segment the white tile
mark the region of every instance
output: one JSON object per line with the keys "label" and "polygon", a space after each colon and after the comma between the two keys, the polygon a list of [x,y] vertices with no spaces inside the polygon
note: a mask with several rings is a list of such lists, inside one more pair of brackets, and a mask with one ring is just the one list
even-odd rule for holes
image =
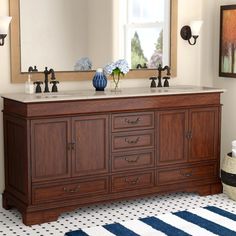
{"label": "white tile", "polygon": [[71,230],[77,230],[81,228],[100,226],[106,224],[131,220],[151,216],[155,216],[159,214],[178,211],[180,210],[191,209],[203,206],[210,205],[221,207],[223,209],[236,213],[236,202],[231,200],[225,195],[223,194],[201,197],[195,194],[185,193],[176,193],[174,194],[158,195],[153,197],[141,198],[135,200],[121,201],[105,204],[95,205],[78,209],[75,211],[62,214],[56,222],[47,223],[39,225],[35,225],[30,227],[25,226],[22,222],[20,213],[14,209],[7,211],[0,207],[0,236],[26,236],[28,235],[33,236],[64,236],[65,233]]}

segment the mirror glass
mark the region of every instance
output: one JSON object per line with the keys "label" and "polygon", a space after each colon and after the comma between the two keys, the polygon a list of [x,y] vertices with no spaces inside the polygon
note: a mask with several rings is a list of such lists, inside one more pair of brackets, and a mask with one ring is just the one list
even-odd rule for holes
{"label": "mirror glass", "polygon": [[29,66],[37,65],[39,72],[34,74],[33,80],[42,80],[44,76],[42,72],[46,66],[55,70],[57,80],[64,81],[92,80],[96,69],[104,66],[113,61],[120,59],[126,59],[130,65],[131,69],[124,77],[129,79],[138,78],[148,78],[152,76],[156,76],[156,64],[161,61],[163,65],[167,65],[171,66],[171,77],[177,76],[177,40],[178,0],[39,0],[9,0],[10,14],[13,18],[10,26],[11,62],[11,83],[24,83],[27,79]]}
{"label": "mirror glass", "polygon": [[20,64],[21,72],[27,72],[29,67],[36,65],[40,71],[43,71],[45,66],[52,68],[56,71],[66,72],[85,71],[94,70],[116,60],[125,58],[132,69],[143,68],[157,68],[158,64],[170,65],[170,37],[171,33],[170,29],[171,21],[171,0],[20,0],[19,8],[20,28]]}

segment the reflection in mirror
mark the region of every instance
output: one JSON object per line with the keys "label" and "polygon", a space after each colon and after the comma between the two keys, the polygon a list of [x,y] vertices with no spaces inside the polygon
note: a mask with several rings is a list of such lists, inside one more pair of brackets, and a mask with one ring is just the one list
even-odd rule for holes
{"label": "reflection in mirror", "polygon": [[[172,69],[172,74],[175,74],[176,52],[177,0],[75,0],[10,0],[10,13],[13,17],[11,32],[11,50],[12,82],[21,82],[25,76],[29,66],[37,65],[39,71],[43,71],[45,66],[52,68],[57,72],[57,79],[62,80],[74,80],[91,78],[94,73],[89,71],[102,67],[111,62],[123,58],[127,60],[132,70],[128,73],[126,77],[131,78],[141,78],[156,74],[151,70],[146,69],[157,68],[159,63],[171,65]],[[35,75],[36,80],[41,75]]]}
{"label": "reflection in mirror", "polygon": [[20,0],[20,8],[21,66],[21,71],[26,73],[28,67],[33,64],[38,66],[42,70],[46,64],[58,71],[89,70],[104,66],[109,62],[124,58],[127,60],[132,69],[145,67],[150,68],[157,68],[158,64],[169,64],[170,26],[170,0],[122,0],[118,1],[104,0],[31,0]]}

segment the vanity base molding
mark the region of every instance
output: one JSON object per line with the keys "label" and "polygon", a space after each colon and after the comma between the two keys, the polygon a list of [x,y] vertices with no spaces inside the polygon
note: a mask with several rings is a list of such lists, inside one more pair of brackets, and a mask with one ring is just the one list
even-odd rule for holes
{"label": "vanity base molding", "polygon": [[56,220],[62,212],[70,211],[86,205],[172,192],[195,192],[201,195],[221,193],[223,188],[219,177],[220,169],[220,126],[221,114],[220,93],[177,95],[91,100],[62,101],[35,103],[23,103],[5,98],[3,115],[4,119],[5,171],[5,190],[3,196],[3,208],[8,209],[15,207],[21,212],[24,224],[29,225],[38,224]]}
{"label": "vanity base molding", "polygon": [[192,182],[191,184],[175,186],[168,186],[160,188],[156,188],[150,189],[146,191],[137,191],[126,193],[121,196],[117,196],[117,194],[106,196],[99,197],[91,199],[90,198],[83,202],[78,199],[67,201],[54,203],[45,205],[41,205],[33,207],[29,207],[13,196],[4,192],[3,195],[3,205],[4,209],[8,210],[14,207],[17,208],[22,215],[22,220],[24,224],[28,226],[38,224],[40,224],[53,221],[57,221],[61,214],[65,212],[73,211],[81,207],[82,207],[94,204],[129,199],[137,199],[137,198],[159,194],[182,192],[196,193],[202,196],[212,195],[222,193],[222,185],[220,181],[217,183],[209,184],[207,183],[204,185],[201,183],[196,184],[196,186],[192,187]]}

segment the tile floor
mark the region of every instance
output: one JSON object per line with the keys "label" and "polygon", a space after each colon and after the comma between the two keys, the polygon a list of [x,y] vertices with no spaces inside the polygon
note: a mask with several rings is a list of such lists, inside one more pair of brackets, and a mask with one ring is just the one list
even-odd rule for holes
{"label": "tile floor", "polygon": [[63,236],[65,232],[82,228],[96,226],[116,222],[125,221],[131,219],[137,219],[141,217],[154,216],[162,213],[173,212],[202,206],[211,205],[218,206],[222,208],[236,213],[236,203],[223,194],[201,197],[195,194],[183,193],[177,193],[173,194],[161,195],[144,198],[140,198],[136,200],[122,201],[106,204],[95,205],[79,209],[73,212],[62,214],[58,221],[29,227],[25,226],[21,221],[21,215],[15,210],[6,211],[0,207],[0,236],[49,236],[53,235],[58,236]]}

